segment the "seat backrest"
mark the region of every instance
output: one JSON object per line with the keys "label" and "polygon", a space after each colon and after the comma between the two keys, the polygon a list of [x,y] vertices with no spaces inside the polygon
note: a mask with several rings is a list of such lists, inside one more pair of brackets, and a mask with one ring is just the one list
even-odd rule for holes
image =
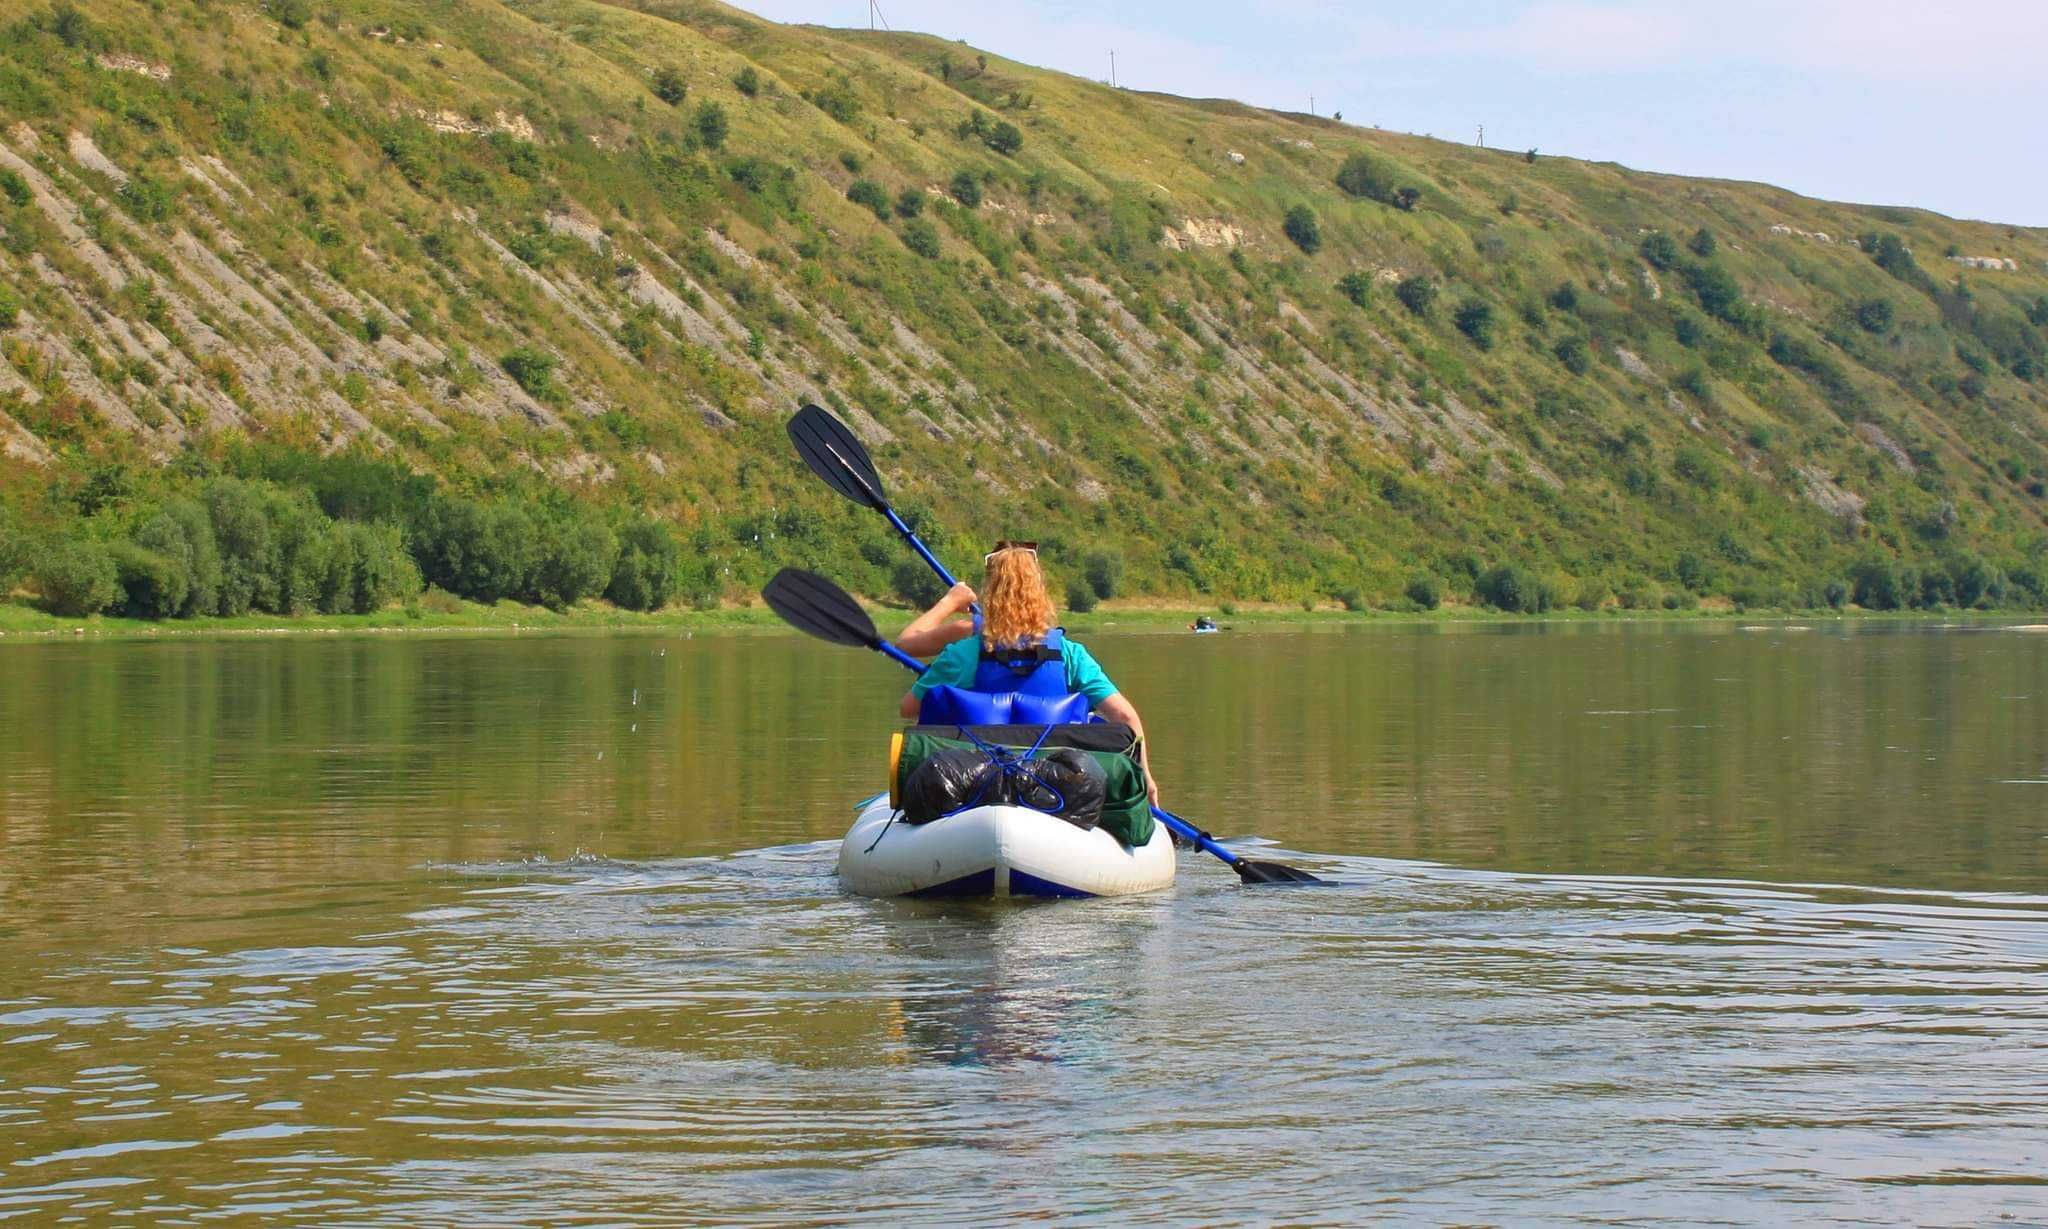
{"label": "seat backrest", "polygon": [[947,685],[930,688],[921,702],[919,722],[924,725],[1043,725],[1085,722],[1089,720],[1090,708],[1085,694],[1069,694],[1052,696],[1013,692],[983,692]]}

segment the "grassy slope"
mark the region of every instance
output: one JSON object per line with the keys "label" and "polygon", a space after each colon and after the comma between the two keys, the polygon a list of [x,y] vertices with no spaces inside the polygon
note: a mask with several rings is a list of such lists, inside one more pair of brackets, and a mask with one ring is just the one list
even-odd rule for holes
{"label": "grassy slope", "polygon": [[[936,523],[954,558],[991,532],[1034,532],[1060,561],[1105,540],[1125,548],[1138,589],[1284,600],[1356,589],[1388,601],[1424,566],[1461,585],[1477,563],[1526,562],[1584,602],[1682,589],[1784,602],[1876,552],[1922,563],[1972,550],[2008,569],[2041,566],[2048,394],[1996,360],[1984,335],[2042,339],[2020,313],[2048,288],[2048,234],[1545,157],[1540,160],[1221,104],[1111,90],[920,36],[779,27],[711,3],[315,4],[296,30],[249,3],[91,3],[77,43],[17,24],[0,47],[0,109],[36,132],[0,140],[82,213],[69,240],[61,207],[0,205],[0,280],[23,302],[0,404],[50,455],[10,472],[19,504],[47,479],[236,437],[395,448],[459,486],[491,486],[531,473],[674,517],[742,588],[785,559],[817,563],[876,593],[894,556],[875,526],[816,490],[785,456],[778,420],[806,396],[854,412],[906,504]],[[929,261],[845,194],[849,156],[890,193],[981,175],[989,205],[966,211],[930,195],[944,254]],[[1705,318],[1676,270],[1650,275],[1636,248],[1651,230],[1684,239],[1706,226],[1755,314],[1746,329]],[[1343,196],[1331,182],[1345,154],[1369,149],[1424,193],[1414,213]],[[1443,291],[1427,319],[1401,308],[1384,279],[1361,310],[1334,287],[1352,272],[1433,278]],[[532,401],[499,373],[496,358],[524,344],[558,357],[558,395]],[[1842,239],[1879,228],[1910,244],[1934,292],[1901,282]],[[81,164],[65,146],[73,129],[165,197],[161,209]],[[1240,227],[1243,248],[1162,249],[1159,229],[1193,219]],[[531,121],[536,140],[434,132],[417,113]],[[1024,148],[1007,158],[956,127],[976,111],[1020,125]],[[2013,257],[2020,271],[1967,274],[1974,305],[1954,299],[1950,250]],[[1281,235],[1281,214],[1301,202],[1318,213],[1325,245],[1305,256]],[[1497,338],[1482,350],[1450,323],[1468,299],[1492,307]],[[725,149],[705,150],[691,120],[705,101],[731,116]],[[182,165],[216,156],[249,187],[213,193]],[[96,66],[103,51],[167,63],[170,82]],[[1588,339],[1593,366],[1574,376],[1551,353],[1571,335]],[[1892,304],[1892,327],[1870,334],[1847,313],[1872,298]],[[1769,356],[1779,335],[1821,357],[1820,373]],[[649,90],[663,67],[690,82],[679,108]],[[246,292],[208,271],[196,247],[246,279]],[[747,98],[732,79],[752,65],[765,87]],[[1567,279],[1580,289],[1573,311],[1547,299]],[[1853,516],[1819,506],[1846,493],[1865,503]],[[844,100],[837,120],[802,95]]]}

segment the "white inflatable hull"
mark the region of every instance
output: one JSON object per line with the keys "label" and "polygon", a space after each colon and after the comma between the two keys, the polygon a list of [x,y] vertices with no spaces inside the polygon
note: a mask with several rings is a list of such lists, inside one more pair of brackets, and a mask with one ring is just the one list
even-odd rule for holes
{"label": "white inflatable hull", "polygon": [[1126,847],[1105,831],[1086,830],[1027,808],[1011,806],[978,807],[920,826],[895,821],[886,794],[860,804],[860,812],[841,847],[838,874],[845,889],[863,896],[1079,897],[1125,895],[1159,890],[1171,885],[1177,862],[1170,834],[1164,825],[1156,825],[1150,842],[1138,848]]}

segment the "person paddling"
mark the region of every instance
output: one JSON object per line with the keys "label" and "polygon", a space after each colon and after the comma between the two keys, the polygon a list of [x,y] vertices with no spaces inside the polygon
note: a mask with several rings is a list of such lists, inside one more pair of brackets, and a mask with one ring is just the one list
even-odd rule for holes
{"label": "person paddling", "polygon": [[[1151,803],[1158,806],[1159,790],[1150,768],[1143,723],[1137,708],[1121,693],[1086,649],[1055,625],[1055,611],[1040,568],[1036,543],[1002,540],[985,557],[984,584],[980,594],[963,582],[955,584],[936,604],[913,621],[895,638],[896,647],[916,657],[932,657],[930,665],[904,697],[899,711],[907,719],[927,718],[934,702],[960,703],[963,693],[1020,702],[1028,699],[1034,711],[1056,710],[1068,705],[1129,727],[1135,736]],[[979,600],[985,609],[978,638],[974,620],[959,618]],[[958,713],[949,711],[943,721],[959,720]]]}

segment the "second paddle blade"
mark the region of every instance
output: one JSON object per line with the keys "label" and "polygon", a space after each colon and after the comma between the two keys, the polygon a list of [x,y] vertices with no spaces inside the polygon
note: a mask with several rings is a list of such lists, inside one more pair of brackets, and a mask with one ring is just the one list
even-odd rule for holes
{"label": "second paddle blade", "polygon": [[784,568],[762,590],[762,598],[780,617],[797,629],[830,642],[850,646],[874,648],[880,641],[870,616],[847,593],[829,580],[813,572],[796,568]]}
{"label": "second paddle blade", "polygon": [[1310,873],[1279,863],[1241,859],[1234,866],[1245,884],[1304,883],[1319,883],[1323,881]]}

